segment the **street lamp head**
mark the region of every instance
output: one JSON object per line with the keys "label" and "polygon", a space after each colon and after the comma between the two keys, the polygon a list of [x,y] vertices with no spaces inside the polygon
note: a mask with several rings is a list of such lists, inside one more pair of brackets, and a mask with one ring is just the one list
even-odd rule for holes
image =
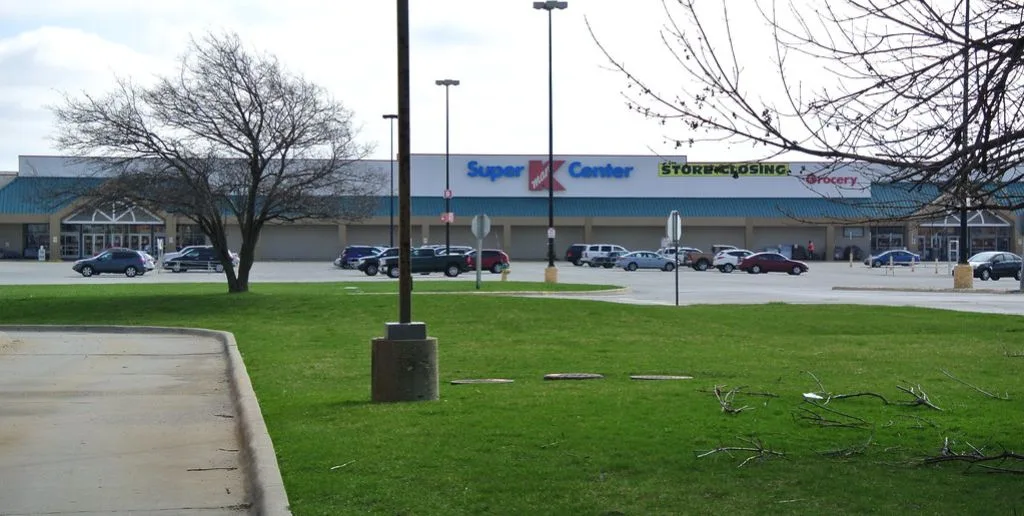
{"label": "street lamp head", "polygon": [[460,80],[450,79],[442,79],[440,80],[436,80],[435,83],[436,85],[447,86],[457,86],[460,84]]}
{"label": "street lamp head", "polygon": [[398,118],[398,115],[396,114],[385,114],[381,117],[384,119],[389,119],[393,120]]}
{"label": "street lamp head", "polygon": [[533,2],[533,8],[537,9],[541,9],[551,11],[555,9],[566,9],[568,5],[568,2],[562,1],[557,1],[550,0],[542,2]]}

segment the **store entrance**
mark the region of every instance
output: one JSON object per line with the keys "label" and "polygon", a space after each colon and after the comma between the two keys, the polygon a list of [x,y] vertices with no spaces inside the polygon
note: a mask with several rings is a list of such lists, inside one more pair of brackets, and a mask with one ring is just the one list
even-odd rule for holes
{"label": "store entrance", "polygon": [[102,234],[87,233],[82,235],[82,248],[83,256],[94,256],[106,249],[106,235]]}

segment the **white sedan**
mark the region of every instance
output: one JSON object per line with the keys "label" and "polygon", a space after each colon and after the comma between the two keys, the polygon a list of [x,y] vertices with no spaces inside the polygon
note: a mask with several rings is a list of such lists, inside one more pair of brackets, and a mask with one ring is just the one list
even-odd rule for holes
{"label": "white sedan", "polygon": [[730,249],[721,251],[714,256],[712,266],[724,273],[730,273],[737,268],[743,259],[756,253],[752,251],[744,249]]}

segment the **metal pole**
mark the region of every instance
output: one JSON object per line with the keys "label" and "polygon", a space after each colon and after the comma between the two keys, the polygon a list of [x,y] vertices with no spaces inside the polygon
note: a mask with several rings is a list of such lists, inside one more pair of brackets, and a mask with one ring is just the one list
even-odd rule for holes
{"label": "metal pole", "polygon": [[[553,176],[555,171],[553,156],[553,71],[552,10],[548,8],[548,22],[549,50],[548,54],[549,74],[549,134],[548,187],[548,223],[549,231],[554,230],[554,216],[553,209],[554,187],[553,189],[554,180]],[[554,267],[555,254],[554,247],[554,236],[549,233],[548,238],[548,267]]]}
{"label": "metal pole", "polygon": [[969,109],[968,104],[969,70],[969,40],[970,18],[970,0],[965,0],[965,19],[964,23],[965,35],[963,54],[963,83],[962,114],[963,118],[962,145],[963,158],[961,174],[961,187],[962,203],[960,213],[960,238],[961,242],[958,259],[958,264],[967,265],[970,249],[969,231],[967,221],[968,203],[969,163],[967,149],[969,143],[968,128]]}
{"label": "metal pole", "polygon": [[383,115],[390,120],[390,150],[389,154],[390,176],[389,207],[389,247],[394,247],[394,230],[395,223],[394,219],[395,213],[394,164],[394,121],[397,115]]}
{"label": "metal pole", "polygon": [[450,204],[450,198],[447,192],[450,190],[449,139],[449,85],[445,84],[445,141],[446,145],[445,160],[446,175],[445,176],[445,195],[444,195],[446,219],[445,226],[445,254],[450,256],[450,215],[451,211]]}
{"label": "metal pole", "polygon": [[411,186],[410,103],[409,0],[397,0],[398,86],[398,103],[399,127],[398,131],[399,181],[399,266],[400,270],[399,285],[399,322],[406,325],[412,321],[411,306],[412,282],[411,269]]}

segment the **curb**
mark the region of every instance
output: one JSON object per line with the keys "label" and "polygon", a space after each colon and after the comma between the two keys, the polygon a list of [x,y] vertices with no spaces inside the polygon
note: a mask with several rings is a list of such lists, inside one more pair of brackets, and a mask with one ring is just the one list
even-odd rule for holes
{"label": "curb", "polygon": [[878,291],[901,292],[938,293],[971,294],[1019,294],[1024,293],[1020,290],[998,289],[977,289],[973,288],[969,289],[940,288],[894,287],[863,287],[841,286],[833,286],[832,291]]}
{"label": "curb", "polygon": [[292,514],[272,443],[242,358],[233,335],[229,332],[196,328],[185,328],[138,326],[11,325],[0,325],[0,331],[27,332],[77,332],[131,334],[166,334],[189,335],[218,339],[223,345],[228,364],[227,373],[233,396],[233,403],[237,413],[237,429],[243,444],[243,463],[246,467],[247,486],[251,500],[250,513],[271,516],[288,516]]}

